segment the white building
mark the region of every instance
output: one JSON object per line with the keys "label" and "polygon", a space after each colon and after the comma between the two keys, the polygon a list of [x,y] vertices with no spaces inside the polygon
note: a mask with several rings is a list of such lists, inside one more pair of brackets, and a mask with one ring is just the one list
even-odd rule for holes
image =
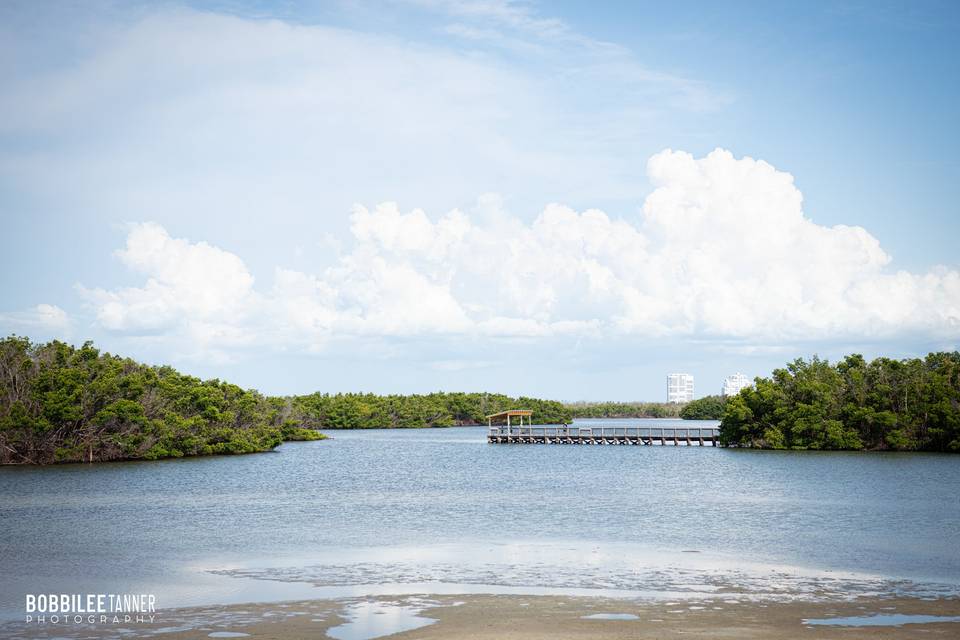
{"label": "white building", "polygon": [[751,386],[751,381],[743,374],[738,372],[731,376],[727,376],[724,380],[722,388],[722,396],[733,396],[739,394],[740,391],[745,388]]}
{"label": "white building", "polygon": [[692,401],[694,398],[694,378],[692,374],[684,373],[671,373],[667,375],[667,403],[683,403]]}

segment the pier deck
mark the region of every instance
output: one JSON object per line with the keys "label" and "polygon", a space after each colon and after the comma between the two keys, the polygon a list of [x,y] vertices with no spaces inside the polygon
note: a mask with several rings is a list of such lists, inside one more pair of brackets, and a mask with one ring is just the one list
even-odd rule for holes
{"label": "pier deck", "polygon": [[488,432],[488,442],[500,444],[601,444],[624,445],[678,445],[719,446],[719,427],[646,427],[598,426],[585,427],[569,426],[490,426]]}

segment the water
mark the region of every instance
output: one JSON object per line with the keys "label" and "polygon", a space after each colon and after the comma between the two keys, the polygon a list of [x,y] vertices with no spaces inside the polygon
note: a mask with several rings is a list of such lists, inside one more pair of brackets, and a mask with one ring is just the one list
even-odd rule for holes
{"label": "water", "polygon": [[582,616],[580,617],[583,619],[610,620],[618,620],[623,621],[636,620],[640,619],[637,615],[624,613],[600,613]]}
{"label": "water", "polygon": [[822,626],[870,627],[879,626],[901,626],[905,624],[923,624],[953,622],[960,622],[960,616],[911,615],[905,614],[882,615],[843,617],[816,619],[804,619],[803,623],[807,625]]}
{"label": "water", "polygon": [[349,622],[330,628],[326,635],[337,640],[366,640],[426,626],[433,624],[437,620],[417,615],[420,609],[413,607],[376,601],[350,604],[344,614]]}
{"label": "water", "polygon": [[0,467],[0,615],[20,618],[26,593],[154,593],[161,608],[182,605],[389,593],[532,592],[662,593],[667,596],[728,592],[731,584],[759,593],[782,594],[911,589],[918,582],[960,586],[960,457],[929,454],[766,452],[716,448],[525,445],[487,445],[484,429],[333,431],[334,440],[285,444],[270,454],[39,468]]}

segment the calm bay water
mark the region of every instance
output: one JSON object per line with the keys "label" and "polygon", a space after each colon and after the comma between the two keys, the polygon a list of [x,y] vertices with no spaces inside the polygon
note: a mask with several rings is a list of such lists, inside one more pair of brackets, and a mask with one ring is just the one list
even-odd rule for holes
{"label": "calm bay water", "polygon": [[960,457],[941,455],[738,451],[707,447],[526,446],[487,445],[483,427],[435,430],[333,431],[334,440],[285,444],[274,452],[248,456],[37,468],[0,468],[0,609],[5,617],[20,617],[25,593],[150,592],[165,606],[326,595],[369,592],[385,585],[427,585],[437,593],[447,585],[499,585],[503,589],[604,589],[642,592],[713,588],[732,577],[761,590],[791,589],[831,576],[868,589],[885,580],[960,585]]}

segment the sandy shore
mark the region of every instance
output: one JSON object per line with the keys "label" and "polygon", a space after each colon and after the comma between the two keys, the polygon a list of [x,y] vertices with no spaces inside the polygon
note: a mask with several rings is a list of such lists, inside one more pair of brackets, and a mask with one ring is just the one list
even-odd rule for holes
{"label": "sandy shore", "polygon": [[[408,629],[388,636],[397,640],[456,638],[467,640],[626,639],[706,638],[717,639],[747,639],[842,638],[846,640],[865,638],[960,638],[960,622],[937,622],[896,626],[825,626],[805,624],[806,619],[900,615],[960,616],[960,598],[861,598],[844,602],[777,602],[736,600],[724,598],[669,602],[579,597],[495,595],[471,596],[416,596],[297,601],[284,603],[160,610],[153,624],[91,627],[52,625],[3,629],[11,637],[34,638],[162,638],[166,640],[189,640],[224,637],[293,640],[328,637],[327,632],[342,639],[369,637],[371,633],[386,632],[408,625]],[[409,626],[434,621],[430,625],[409,630]],[[630,619],[603,619],[607,613]]]}

